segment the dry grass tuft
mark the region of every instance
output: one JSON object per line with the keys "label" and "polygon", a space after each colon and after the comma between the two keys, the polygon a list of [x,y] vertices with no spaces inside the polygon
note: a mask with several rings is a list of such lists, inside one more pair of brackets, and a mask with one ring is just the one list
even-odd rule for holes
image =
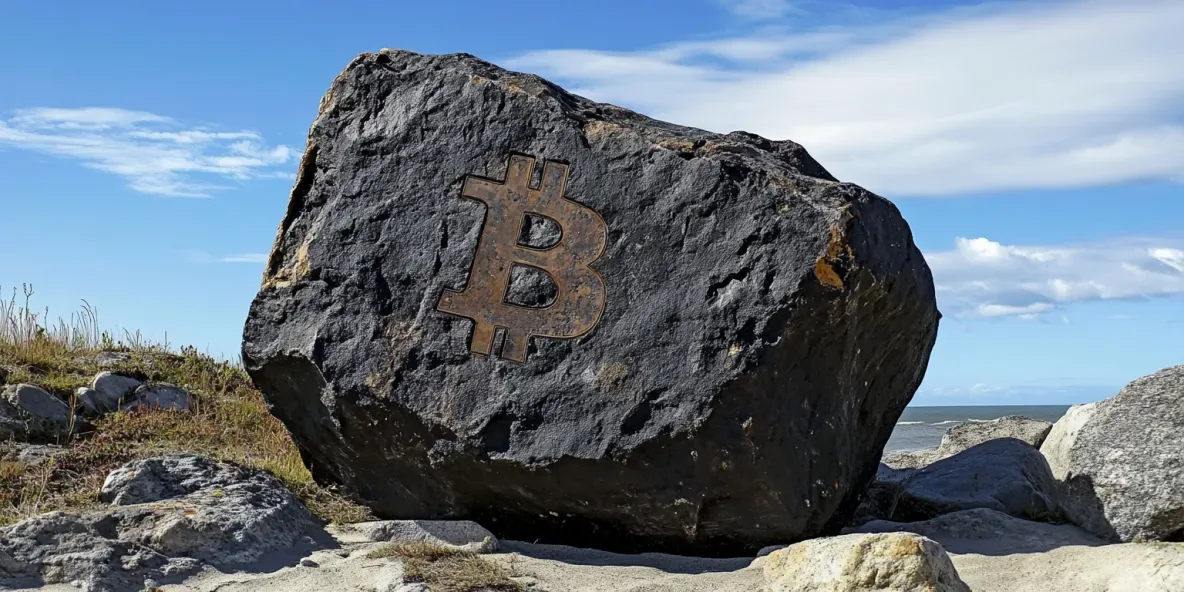
{"label": "dry grass tuft", "polygon": [[[84,302],[81,312],[54,324],[47,324],[48,312],[37,314],[30,309],[32,286],[23,286],[23,302],[18,302],[16,290],[8,301],[0,301],[0,375],[7,373],[6,384],[33,383],[69,400],[76,387],[88,386],[95,374],[104,369],[180,386],[192,393],[197,401],[192,411],[151,410],[115,413],[95,421],[92,430],[60,443],[66,450],[49,461],[30,466],[14,461],[15,442],[0,442],[0,469],[0,525],[12,523],[37,513],[55,510],[84,510],[99,507],[98,490],[109,471],[128,461],[168,452],[193,452],[269,471],[288,485],[316,515],[329,522],[350,523],[373,518],[367,509],[313,482],[284,426],[268,412],[262,397],[239,364],[216,360],[188,346],[175,353],[165,344],[155,344],[128,332],[121,341],[98,329],[97,311]],[[101,369],[96,358],[100,352],[127,352],[127,360]]]}
{"label": "dry grass tuft", "polygon": [[399,558],[402,562],[405,580],[426,583],[433,592],[470,592],[488,590],[506,592],[517,592],[523,589],[519,584],[510,579],[510,574],[501,567],[469,551],[425,542],[391,543],[370,551],[369,558]]}

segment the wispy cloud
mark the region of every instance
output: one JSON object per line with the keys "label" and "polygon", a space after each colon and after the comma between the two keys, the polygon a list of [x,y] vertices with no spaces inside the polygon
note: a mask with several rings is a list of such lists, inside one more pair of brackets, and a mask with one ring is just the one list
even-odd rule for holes
{"label": "wispy cloud", "polygon": [[737,15],[749,19],[774,19],[782,16],[793,10],[793,4],[788,0],[715,0],[721,5]]}
{"label": "wispy cloud", "polygon": [[[1114,385],[1058,384],[1049,382],[1045,384],[990,385],[979,383],[968,386],[947,385],[935,386],[924,385],[918,390],[912,403],[921,405],[982,404],[1069,404],[1099,400],[1113,395],[1122,385]],[[989,416],[975,419],[994,419]]]}
{"label": "wispy cloud", "polygon": [[[1184,240],[1134,239],[1091,244],[1018,246],[1001,244],[986,238],[957,238],[955,250],[926,254],[926,259],[933,271],[939,299],[943,308],[963,317],[989,317],[1016,316],[1033,319],[1072,303],[1092,301],[1184,296]],[[1062,315],[1061,322],[1069,321]]]}
{"label": "wispy cloud", "polygon": [[926,16],[905,16],[784,34],[761,30],[750,35],[682,43],[632,53],[571,49],[531,52],[510,61],[510,66],[555,78],[590,98],[629,106],[667,120],[723,132],[740,129],[802,143],[837,176],[889,195],[946,195],[995,190],[1089,186],[1136,180],[1184,180],[1184,73],[1179,56],[1184,55],[1184,3],[1174,0],[1084,0],[1068,2],[987,4]]}
{"label": "wispy cloud", "polygon": [[235,254],[220,256],[216,256],[201,250],[188,250],[183,253],[190,262],[202,264],[221,263],[240,263],[261,264],[266,262],[268,255],[261,253],[251,253]]}
{"label": "wispy cloud", "polygon": [[75,109],[41,108],[19,110],[7,119],[0,119],[0,144],[79,161],[85,167],[123,177],[131,189],[139,192],[164,196],[205,197],[225,187],[216,183],[217,180],[245,180],[263,178],[289,177],[290,173],[285,165],[293,161],[299,153],[284,145],[268,146],[258,133],[250,131],[221,132],[183,124],[167,117],[150,113],[114,108],[92,108]]}

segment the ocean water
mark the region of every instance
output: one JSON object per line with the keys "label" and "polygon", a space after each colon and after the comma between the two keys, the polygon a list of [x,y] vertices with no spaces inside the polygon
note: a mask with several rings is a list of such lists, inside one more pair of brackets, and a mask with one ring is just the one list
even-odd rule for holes
{"label": "ocean water", "polygon": [[898,421],[884,451],[907,451],[938,446],[945,431],[953,426],[964,423],[988,421],[1009,415],[1021,415],[1034,419],[1055,422],[1062,417],[1070,406],[1066,405],[1041,405],[1037,406],[945,406],[907,407]]}

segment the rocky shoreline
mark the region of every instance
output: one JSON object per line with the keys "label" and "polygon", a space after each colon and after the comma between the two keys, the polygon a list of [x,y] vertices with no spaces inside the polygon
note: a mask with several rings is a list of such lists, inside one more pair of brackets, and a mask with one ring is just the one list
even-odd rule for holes
{"label": "rocky shoreline", "polygon": [[[0,588],[16,590],[362,590],[376,592],[423,592],[429,590],[734,590],[739,591],[914,590],[995,592],[1056,591],[1172,592],[1184,589],[1184,499],[1180,447],[1174,436],[1184,423],[1178,404],[1184,396],[1184,365],[1136,380],[1110,399],[1075,408],[1055,425],[1015,416],[952,428],[937,449],[887,455],[856,519],[839,534],[764,549],[754,558],[713,559],[646,553],[635,555],[504,540],[472,521],[396,520],[327,525],[316,519],[282,483],[267,473],[192,454],[174,453],[130,462],[110,472],[98,495],[108,508],[89,512],[48,512],[0,529]],[[28,384],[3,389],[6,420],[47,428],[33,415],[47,408]],[[19,443],[6,462],[53,462],[53,445]],[[1141,427],[1138,439],[1125,434],[1133,420]],[[129,382],[121,388],[126,396],[142,390]],[[108,373],[99,384],[116,380]]]}

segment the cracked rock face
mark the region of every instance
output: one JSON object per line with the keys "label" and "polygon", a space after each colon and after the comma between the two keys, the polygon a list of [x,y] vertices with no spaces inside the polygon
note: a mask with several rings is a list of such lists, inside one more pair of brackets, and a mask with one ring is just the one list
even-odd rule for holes
{"label": "cracked rock face", "polygon": [[1112,397],[1099,402],[1074,407],[1056,423],[1041,448],[1061,486],[1065,514],[1074,523],[1110,541],[1167,541],[1184,542],[1184,420],[1184,364],[1164,369],[1131,382]]}
{"label": "cracked rock face", "polygon": [[271,563],[289,561],[324,542],[327,536],[302,503],[274,476],[190,454],[173,454],[130,462],[110,473],[102,488],[101,498],[113,506],[102,511],[79,514],[63,512],[46,513],[0,529],[0,589],[71,582],[84,590],[98,592],[157,589],[146,582],[176,583],[207,563],[227,569],[265,567],[270,553]]}
{"label": "cracked rock face", "polygon": [[[922,379],[939,324],[931,275],[896,207],[858,186],[838,182],[800,146],[739,132],[721,135],[670,124],[575,96],[535,76],[512,73],[467,55],[429,56],[388,50],[354,59],[324,97],[259,291],[244,330],[243,361],[320,482],[341,484],[385,518],[470,518],[502,537],[633,550],[733,553],[837,530],[872,476],[892,427]],[[489,211],[477,201],[460,197],[467,175],[505,180],[511,153],[534,157],[536,184],[547,160],[569,165],[564,196],[596,212],[605,222],[605,248],[591,265],[604,281],[604,309],[593,329],[574,340],[533,338],[523,364],[469,353],[473,322],[436,310],[443,289],[464,290]],[[566,314],[552,276],[508,272],[503,300]],[[547,211],[541,221],[509,221],[523,249],[579,241],[579,228],[555,228]]]}

